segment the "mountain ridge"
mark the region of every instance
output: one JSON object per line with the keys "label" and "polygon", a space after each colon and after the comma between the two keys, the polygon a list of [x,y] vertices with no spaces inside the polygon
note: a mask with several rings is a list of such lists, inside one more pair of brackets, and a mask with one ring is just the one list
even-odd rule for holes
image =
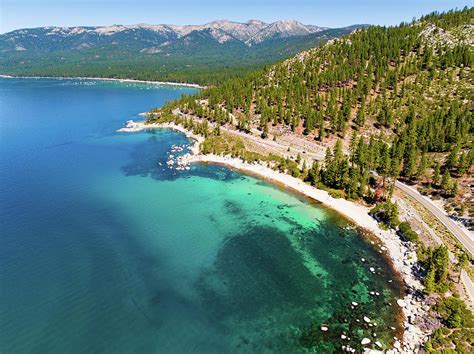
{"label": "mountain ridge", "polygon": [[[115,24],[108,26],[77,26],[67,27],[51,26],[20,29],[8,32],[0,35],[0,52],[15,51],[22,51],[32,49],[37,50],[41,48],[36,42],[40,40],[44,42],[56,42],[60,41],[67,42],[73,37],[84,42],[76,45],[78,50],[86,44],[90,46],[104,42],[112,42],[116,39],[120,40],[124,35],[128,35],[135,39],[141,38],[145,39],[145,43],[161,44],[172,43],[181,39],[196,31],[200,32],[207,31],[211,33],[213,38],[222,44],[228,41],[236,40],[250,46],[264,42],[269,39],[294,37],[312,34],[328,29],[313,25],[305,25],[295,20],[282,20],[269,23],[258,20],[250,20],[244,23],[220,19],[201,25],[147,24],[143,23],[128,25]],[[52,46],[49,50],[58,50],[57,46]]]}

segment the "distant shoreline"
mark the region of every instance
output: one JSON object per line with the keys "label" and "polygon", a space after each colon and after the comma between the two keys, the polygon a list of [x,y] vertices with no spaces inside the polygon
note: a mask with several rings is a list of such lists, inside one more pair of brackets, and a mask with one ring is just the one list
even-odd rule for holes
{"label": "distant shoreline", "polygon": [[192,88],[203,89],[207,87],[196,84],[192,84],[174,82],[158,81],[152,81],[132,79],[107,78],[93,77],[77,77],[45,76],[16,76],[0,74],[0,78],[23,79],[42,79],[65,80],[88,80],[107,81],[111,81],[129,83],[139,83],[172,86],[187,87]]}

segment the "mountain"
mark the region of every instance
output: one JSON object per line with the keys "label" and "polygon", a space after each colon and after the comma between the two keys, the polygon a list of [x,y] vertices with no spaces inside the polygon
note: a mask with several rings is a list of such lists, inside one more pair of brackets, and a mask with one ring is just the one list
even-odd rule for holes
{"label": "mountain", "polygon": [[0,73],[13,75],[64,76],[91,76],[180,81],[209,84],[218,82],[229,77],[238,75],[286,58],[300,51],[337,36],[344,35],[361,26],[334,29],[302,24],[293,20],[266,23],[258,20],[253,20],[243,23],[221,20],[201,25],[119,25],[96,27],[46,27],[17,30],[0,35]]}

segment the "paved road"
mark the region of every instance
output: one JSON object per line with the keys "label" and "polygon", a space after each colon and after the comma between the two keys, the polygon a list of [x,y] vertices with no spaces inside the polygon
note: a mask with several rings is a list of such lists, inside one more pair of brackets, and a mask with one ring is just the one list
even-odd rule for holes
{"label": "paved road", "polygon": [[471,279],[465,270],[462,270],[460,275],[461,277],[461,279],[465,286],[465,288],[468,294],[472,301],[474,301],[474,285]]}
{"label": "paved road", "polygon": [[397,181],[395,185],[397,188],[417,201],[421,204],[427,209],[450,231],[464,247],[473,258],[474,254],[474,238],[472,233],[466,232],[461,228],[444,213],[439,207],[426,197],[421,195],[418,191],[398,181]]}

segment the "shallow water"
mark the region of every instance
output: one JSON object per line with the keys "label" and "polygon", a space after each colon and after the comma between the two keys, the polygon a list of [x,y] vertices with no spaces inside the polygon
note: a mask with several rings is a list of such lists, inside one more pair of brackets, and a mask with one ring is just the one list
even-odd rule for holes
{"label": "shallow water", "polygon": [[[375,332],[385,345],[394,334],[389,327],[396,323],[397,311],[390,305],[399,294],[397,282],[387,283],[394,275],[379,254],[347,221],[330,211],[260,180],[217,166],[193,165],[190,171],[169,170],[165,165],[173,145],[186,145],[189,141],[181,134],[163,129],[133,134],[114,133],[127,119],[137,119],[137,114],[194,89],[100,81],[0,79],[0,280],[0,352],[5,353],[149,353],[303,352],[310,341],[314,351],[332,351],[344,344],[339,335],[346,330],[354,344]],[[360,321],[366,314],[378,327],[364,326]],[[318,329],[321,323],[331,324],[326,334]],[[361,303],[354,311],[350,307],[351,300]],[[376,267],[378,274],[371,274],[368,267]],[[378,291],[380,296],[369,296],[368,291]],[[316,330],[308,332],[314,322]]]}

